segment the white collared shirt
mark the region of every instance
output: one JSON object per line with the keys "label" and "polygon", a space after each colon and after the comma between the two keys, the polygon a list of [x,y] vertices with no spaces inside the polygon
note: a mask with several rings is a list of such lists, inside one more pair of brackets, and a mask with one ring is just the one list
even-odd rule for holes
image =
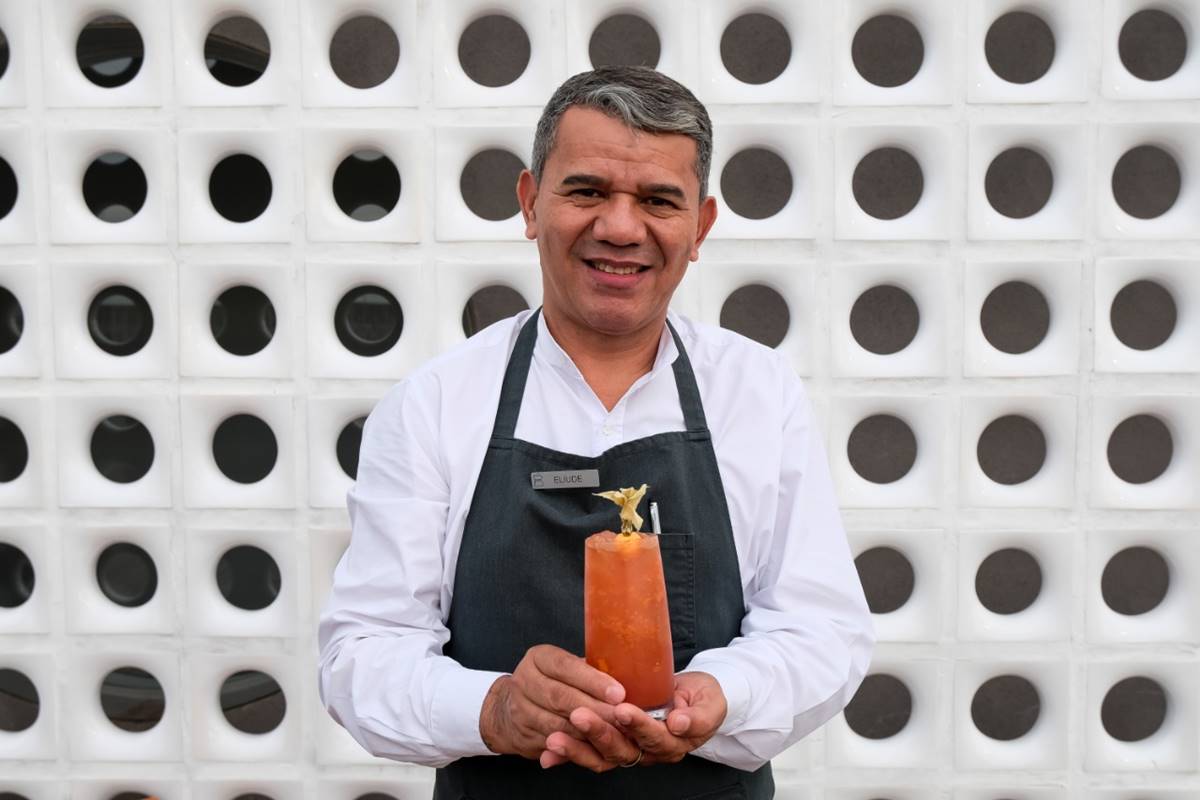
{"label": "white collared shirt", "polygon": [[[438,767],[464,756],[489,754],[477,728],[482,701],[499,673],[467,669],[442,654],[460,541],[493,424],[505,367],[528,311],[497,323],[415,371],[383,396],[364,426],[356,484],[346,495],[353,533],[319,622],[319,689],[327,710],[366,750],[383,757]],[[719,682],[729,704],[725,722],[696,755],[743,769],[755,769],[838,713],[850,700],[867,671],[874,640],[873,627],[842,526],[822,441],[801,381],[781,354],[728,331],[669,313],[691,360],[712,438],[730,514],[746,608],[740,635],[728,646],[697,653],[687,670],[710,672]],[[559,451],[593,457],[619,443],[685,427],[671,365],[679,351],[665,326],[653,367],[608,412],[538,316],[539,331],[514,436]]]}

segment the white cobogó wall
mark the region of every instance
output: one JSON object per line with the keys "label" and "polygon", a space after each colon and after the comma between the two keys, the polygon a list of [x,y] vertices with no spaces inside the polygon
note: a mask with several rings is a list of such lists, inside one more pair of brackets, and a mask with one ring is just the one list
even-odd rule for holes
{"label": "white cobog\u00f3 wall", "polygon": [[[711,190],[720,196],[723,163],[747,146],[773,150],[792,170],[792,199],[772,218],[742,219],[727,208],[675,298],[677,310],[715,324],[729,294],[749,282],[771,286],[788,304],[792,325],[780,344],[806,379],[822,424],[855,554],[883,545],[903,552],[916,573],[910,601],[876,619],[881,639],[873,671],[901,679],[913,697],[910,722],[894,737],[868,740],[839,718],[777,759],[778,796],[790,800],[1182,799],[1200,794],[1197,513],[1200,502],[1200,339],[1199,140],[1200,1],[1164,2],[1193,36],[1184,65],[1168,81],[1138,81],[1117,58],[1117,31],[1144,4],[1133,0],[933,0],[584,2],[495,0],[47,0],[0,5],[11,61],[0,79],[0,154],[17,175],[18,201],[0,224],[0,284],[20,298],[25,334],[0,360],[0,415],[20,427],[30,454],[22,475],[0,486],[0,541],[23,551],[37,576],[28,601],[0,611],[0,669],[19,670],[36,685],[41,711],[27,730],[0,733],[0,793],[107,800],[121,791],[214,800],[255,792],[280,800],[351,800],[374,790],[405,800],[429,795],[431,772],[369,758],[321,709],[315,685],[315,621],[349,532],[333,439],[411,368],[462,339],[462,306],[476,289],[499,281],[538,304],[536,253],[518,221],[476,218],[458,192],[466,159],[489,146],[527,155],[539,109],[562,78],[586,68],[589,33],[610,12],[635,12],[658,28],[664,69],[707,103],[717,130]],[[911,82],[889,90],[864,82],[851,62],[850,41],[863,20],[886,11],[907,16],[924,36],[926,64]],[[1041,12],[1054,31],[1058,56],[1044,79],[1023,86],[999,81],[985,62],[982,39],[992,19],[1014,8]],[[1173,211],[1148,221],[1123,213],[1108,188],[1116,159],[1143,141],[1163,142],[1181,164],[1182,190]],[[401,50],[395,74],[375,89],[353,89],[339,82],[326,57],[335,26],[355,13],[377,14],[395,29]],[[904,147],[921,162],[926,191],[913,213],[885,222],[859,209],[850,180],[859,158],[878,146]],[[354,356],[323,326],[342,293],[365,282],[390,288],[406,321],[400,340],[384,357]],[[492,89],[472,82],[457,63],[461,30],[485,11],[511,15],[531,42],[530,64],[514,83]],[[1051,304],[1052,325],[1042,346],[1018,356],[995,350],[980,331],[979,310],[992,287],[1016,278],[1038,286]],[[1055,192],[1041,213],[1019,221],[994,212],[982,187],[991,156],[1016,142],[1038,148],[1054,167]],[[74,60],[75,37],[91,17],[118,12],[137,24],[147,56],[135,80],[104,90],[84,80]],[[368,146],[388,154],[403,178],[397,209],[374,223],[348,220],[331,200],[332,173],[345,153]],[[787,28],[793,52],[784,73],[762,85],[743,84],[725,70],[718,45],[727,23],[749,10],[772,15]],[[111,357],[94,346],[79,318],[98,286],[135,285],[154,309],[154,336],[134,357]],[[1011,487],[989,480],[974,457],[977,437],[991,419],[1021,413],[1042,427],[1049,455],[1036,479]],[[217,348],[207,328],[212,295],[243,280],[269,294],[279,322],[271,346],[247,358]],[[215,21],[237,13],[257,19],[270,38],[271,62],[261,80],[241,89],[219,85],[205,70],[201,43]],[[879,283],[904,287],[919,305],[921,328],[910,346],[886,357],[859,347],[847,322],[856,297]],[[1179,319],[1168,343],[1144,353],[1121,344],[1109,324],[1109,305],[1121,286],[1148,276],[1173,290]],[[1139,544],[1160,552],[1172,575],[1166,600],[1145,615],[1119,616],[1100,597],[1100,575],[1112,553]],[[146,204],[129,222],[102,223],[88,211],[79,188],[88,162],[110,148],[133,155],[147,175]],[[917,459],[905,477],[884,485],[861,478],[846,453],[856,423],[879,412],[903,418],[917,437]],[[218,421],[241,411],[271,424],[280,460],[262,482],[238,485],[214,467],[208,446]],[[270,208],[251,223],[229,223],[214,212],[205,187],[214,162],[233,150],[256,154],[274,181]],[[1137,486],[1115,476],[1105,456],[1109,434],[1123,418],[1154,413],[1174,436],[1172,464],[1160,478]],[[87,436],[110,413],[135,415],[151,432],[158,457],[142,481],[114,485],[91,465]],[[975,569],[989,552],[1025,548],[1042,567],[1043,591],[1029,609],[1007,617],[987,611],[974,596]],[[986,679],[1021,674],[1041,695],[1038,724],[1012,743],[983,736],[971,722],[972,695]],[[243,734],[226,723],[214,698],[225,676],[247,668],[272,674],[288,699],[284,723],[268,734]],[[119,665],[152,672],[167,696],[163,720],[141,735],[116,729],[99,709],[98,679]],[[1128,676],[1150,676],[1167,691],[1168,714],[1158,734],[1129,744],[1106,734],[1099,712],[1108,687]],[[137,610],[118,608],[95,589],[92,560],[111,541],[138,542],[157,563],[156,599]],[[276,559],[282,591],[268,608],[248,612],[226,604],[212,577],[220,552],[253,543]]]}

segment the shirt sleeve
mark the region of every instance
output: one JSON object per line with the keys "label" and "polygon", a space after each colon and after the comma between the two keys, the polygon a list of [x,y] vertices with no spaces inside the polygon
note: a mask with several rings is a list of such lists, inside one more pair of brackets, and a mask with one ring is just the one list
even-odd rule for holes
{"label": "shirt sleeve", "polygon": [[439,767],[463,756],[491,754],[481,740],[477,721],[485,695],[499,674],[467,669],[441,652],[449,637],[440,606],[443,580],[443,551],[449,508],[449,485],[437,454],[437,394],[431,390],[415,391],[408,381],[389,391],[368,417],[363,432],[356,483],[347,494],[352,540],[334,572],[332,590],[318,621],[319,693],[329,714],[365,749],[376,756]]}
{"label": "shirt sleeve", "polygon": [[829,720],[850,701],[867,672],[875,637],[863,590],[849,550],[821,437],[799,378],[787,366],[777,505],[773,529],[762,532],[769,537],[745,600],[747,608],[739,636],[727,646],[700,652],[690,663],[688,670],[708,672],[717,679],[727,699],[728,715],[715,736],[696,751],[696,755],[745,770],[754,770]]}

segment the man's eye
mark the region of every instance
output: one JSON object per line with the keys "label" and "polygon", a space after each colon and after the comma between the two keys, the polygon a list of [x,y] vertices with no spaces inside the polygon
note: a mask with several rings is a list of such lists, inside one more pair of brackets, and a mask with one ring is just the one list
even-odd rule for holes
{"label": "man's eye", "polygon": [[580,188],[572,191],[570,195],[588,198],[595,198],[600,196],[599,190],[592,188]]}
{"label": "man's eye", "polygon": [[670,208],[675,206],[675,204],[669,200],[662,197],[653,196],[646,198],[646,202],[652,206],[665,207]]}

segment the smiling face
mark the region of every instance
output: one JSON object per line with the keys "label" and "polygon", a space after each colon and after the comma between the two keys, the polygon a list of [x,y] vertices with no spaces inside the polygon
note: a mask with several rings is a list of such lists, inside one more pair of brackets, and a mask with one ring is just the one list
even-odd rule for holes
{"label": "smiling face", "polygon": [[542,270],[544,311],[548,324],[572,339],[596,341],[596,337],[658,336],[672,295],[690,263],[699,257],[699,248],[717,215],[714,198],[699,198],[699,181],[695,172],[696,144],[683,134],[657,134],[629,129],[621,120],[593,109],[575,106],[563,113],[539,184],[527,170],[519,177],[518,190],[528,238],[537,240]]}

